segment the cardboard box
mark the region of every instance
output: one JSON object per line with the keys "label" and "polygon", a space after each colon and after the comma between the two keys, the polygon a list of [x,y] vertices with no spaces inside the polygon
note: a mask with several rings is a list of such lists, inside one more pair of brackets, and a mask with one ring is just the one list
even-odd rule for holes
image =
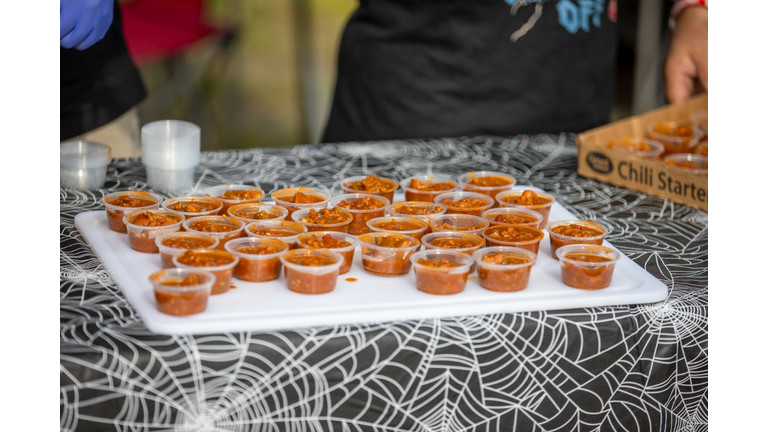
{"label": "cardboard box", "polygon": [[641,192],[657,196],[708,211],[708,177],[694,174],[673,166],[668,165],[659,160],[648,160],[609,149],[607,145],[611,140],[623,137],[647,137],[647,124],[668,120],[688,122],[692,113],[708,110],[707,95],[700,95],[681,104],[665,106],[641,115],[635,116],[587,131],[577,136],[576,141],[578,152],[578,174],[583,176]]}

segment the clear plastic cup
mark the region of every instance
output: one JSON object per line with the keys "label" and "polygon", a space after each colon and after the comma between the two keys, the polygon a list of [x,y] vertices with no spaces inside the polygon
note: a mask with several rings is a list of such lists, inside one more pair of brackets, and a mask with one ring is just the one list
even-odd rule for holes
{"label": "clear plastic cup", "polygon": [[488,227],[481,235],[485,238],[487,246],[510,246],[525,249],[537,254],[539,249],[540,243],[544,236],[544,232],[537,228],[523,225],[497,225]]}
{"label": "clear plastic cup", "polygon": [[111,152],[110,147],[101,143],[85,141],[69,141],[60,143],[60,186],[64,188],[87,190],[97,190],[104,185]]}
{"label": "clear plastic cup", "polygon": [[695,137],[695,132],[692,127],[684,123],[672,121],[664,121],[660,122],[653,122],[647,126],[648,135],[654,140],[662,144],[666,148],[661,157],[675,153],[688,153],[691,149],[690,143]]}
{"label": "clear plastic cup", "polygon": [[498,292],[515,292],[524,290],[528,285],[532,268],[537,259],[537,255],[528,250],[515,247],[501,246],[494,246],[481,249],[473,253],[479,281],[481,287],[488,290]]}
{"label": "clear plastic cup", "polygon": [[224,245],[229,241],[236,238],[241,237],[246,225],[243,221],[227,216],[213,215],[207,216],[198,216],[185,220],[182,225],[185,231],[212,236],[218,239],[219,243],[216,248],[220,250],[225,250]]}
{"label": "clear plastic cup", "polygon": [[479,216],[462,214],[445,214],[430,218],[429,223],[432,232],[449,231],[456,231],[465,233],[480,234],[486,228],[490,226],[490,222],[484,218]]}
{"label": "clear plastic cup", "polygon": [[458,187],[458,183],[449,176],[441,175],[418,175],[406,178],[401,182],[401,186],[404,191],[406,201],[417,201],[434,202],[434,199],[437,195],[448,192],[456,191]]}
{"label": "clear plastic cup", "polygon": [[409,259],[411,255],[417,251],[421,245],[420,241],[412,237],[403,234],[395,233],[371,232],[359,236],[362,256],[362,262],[364,270],[376,275],[385,276],[396,276],[407,274],[410,270],[412,265]]}
{"label": "clear plastic cup", "polygon": [[[485,239],[481,235],[469,233],[449,231],[439,231],[430,233],[424,235],[421,241],[424,246],[425,250],[431,250],[435,249],[444,250],[451,250],[471,256],[475,251],[484,247],[486,243]],[[474,263],[470,271],[475,271]]]}
{"label": "clear plastic cup", "polygon": [[290,249],[294,249],[299,248],[298,239],[299,235],[308,232],[307,228],[303,225],[292,221],[279,220],[281,221],[258,221],[247,224],[245,230],[247,236],[277,239],[287,244]]}
{"label": "clear plastic cup", "polygon": [[560,262],[562,282],[573,288],[589,290],[602,289],[610,286],[615,268],[616,263],[620,257],[619,252],[615,249],[599,245],[572,244],[560,247],[557,251],[557,256]]}
{"label": "clear plastic cup", "polygon": [[415,276],[417,288],[423,292],[435,295],[453,295],[462,292],[465,288],[468,276],[474,263],[472,256],[463,254],[452,250],[425,250],[414,253],[410,258]]}
{"label": "clear plastic cup", "polygon": [[348,225],[347,232],[350,234],[357,235],[370,232],[367,222],[372,219],[379,217],[383,217],[390,202],[387,198],[378,195],[368,194],[349,193],[335,196],[329,202],[329,207],[341,207],[353,216],[352,222]]}
{"label": "clear plastic cup", "polygon": [[430,227],[426,221],[409,217],[396,217],[386,216],[369,220],[366,224],[370,228],[370,232],[380,232],[405,234],[420,240]]}
{"label": "clear plastic cup", "polygon": [[204,192],[207,196],[215,198],[222,202],[223,206],[219,212],[220,215],[226,215],[229,208],[234,205],[260,202],[265,193],[261,188],[254,186],[229,184],[219,185],[206,188]]}
{"label": "clear plastic cup", "polygon": [[155,242],[155,238],[171,233],[179,231],[185,219],[183,215],[171,211],[154,209],[156,210],[142,210],[130,213],[124,216],[123,222],[127,228],[130,246],[133,250],[144,253],[159,253],[159,249]]}
{"label": "clear plastic cup", "polygon": [[660,143],[651,139],[639,137],[625,137],[619,139],[613,140],[608,143],[608,148],[612,149],[619,152],[647,159],[657,159],[665,152],[665,147]]}
{"label": "clear plastic cup", "polygon": [[[537,212],[542,215],[542,220],[537,228],[544,229],[547,225],[552,205],[557,201],[552,195],[541,192],[522,190],[516,190],[514,191],[509,191],[498,194],[496,198],[501,207],[509,207],[526,208]],[[530,200],[526,197],[525,192],[532,193]]]}
{"label": "clear plastic cup", "polygon": [[182,231],[162,235],[155,238],[155,243],[158,248],[160,255],[162,268],[174,268],[172,258],[188,249],[215,249],[220,241],[212,236]]}
{"label": "clear plastic cup", "polygon": [[[474,192],[484,194],[495,199],[497,194],[512,189],[516,183],[516,179],[512,176],[506,173],[491,171],[474,171],[463,174],[457,178],[462,191]],[[498,204],[494,203],[492,207],[498,207]]]}
{"label": "clear plastic cup", "polygon": [[279,257],[288,250],[288,245],[279,240],[255,237],[242,237],[227,242],[225,246],[226,250],[239,258],[238,262],[234,269],[233,276],[238,279],[251,282],[264,282],[274,280],[279,277],[282,266]]}
{"label": "clear plastic cup", "polygon": [[[346,178],[341,181],[340,186],[345,193],[362,193],[378,195],[387,198],[390,202],[394,202],[394,195],[399,186],[399,185],[395,180],[387,178],[380,177],[374,174],[366,176],[355,176]],[[375,185],[373,189],[367,187],[363,182],[370,182]]]}
{"label": "clear plastic cup", "polygon": [[[272,193],[272,198],[276,205],[286,208],[288,211],[288,220],[294,211],[311,208],[318,209],[326,208],[330,199],[330,194],[324,191],[303,187],[292,187],[278,190]],[[303,202],[297,203],[295,201],[297,192],[302,194],[304,199],[312,202]]]}
{"label": "clear plastic cup", "polygon": [[155,190],[172,191],[191,189],[193,185],[194,173],[200,159],[200,127],[190,122],[178,120],[160,120],[143,125],[141,129],[141,159],[146,168],[148,184]]}
{"label": "clear plastic cup", "polygon": [[543,216],[539,212],[525,208],[511,207],[501,207],[489,209],[482,213],[482,217],[487,220],[488,220],[491,226],[504,224],[525,225],[538,228],[543,220]]}
{"label": "clear plastic cup", "polygon": [[339,254],[333,251],[324,249],[295,249],[285,253],[279,257],[285,269],[285,278],[287,287],[294,292],[313,295],[331,292],[335,287],[344,258]]}
{"label": "clear plastic cup", "polygon": [[188,218],[199,216],[212,215],[217,215],[223,207],[223,203],[215,198],[195,196],[184,196],[166,199],[162,204],[162,208],[171,211],[179,213]]}
{"label": "clear plastic cup", "polygon": [[390,216],[419,219],[427,223],[427,232],[431,231],[428,225],[428,222],[431,217],[441,215],[446,213],[447,209],[445,205],[430,202],[410,201],[391,203],[387,208],[387,212]]}
{"label": "clear plastic cup", "polygon": [[[305,226],[308,231],[333,231],[346,233],[354,218],[352,214],[348,211],[338,207],[333,208],[319,209],[306,209],[296,210],[291,216],[292,220]],[[335,219],[339,218],[339,222],[325,224],[321,223],[317,223],[328,217]],[[312,222],[308,219],[314,210],[318,218],[317,222]]]}
{"label": "clear plastic cup", "polygon": [[283,220],[288,216],[288,211],[283,207],[261,203],[246,203],[234,205],[228,208],[227,215],[238,219],[248,224],[252,222],[261,221],[276,221]]}
{"label": "clear plastic cup", "polygon": [[211,295],[216,295],[228,292],[230,288],[234,270],[240,258],[225,250],[215,249],[188,249],[182,253],[173,257],[172,260],[175,267],[183,269],[192,269],[203,270],[211,273],[216,277],[211,290]]}
{"label": "clear plastic cup", "polygon": [[546,229],[549,234],[551,253],[552,258],[558,259],[556,253],[557,249],[568,244],[589,244],[602,245],[604,238],[609,232],[608,228],[599,223],[586,220],[560,220],[549,223]]}
{"label": "clear plastic cup", "polygon": [[207,307],[209,297],[216,278],[212,273],[199,269],[183,268],[171,268],[161,270],[150,275],[149,280],[153,287],[158,310],[162,313],[175,316],[187,316],[203,312]]}
{"label": "clear plastic cup", "polygon": [[669,155],[664,158],[664,163],[697,175],[708,176],[708,157],[703,155],[686,153],[680,153],[678,154],[673,154]]}
{"label": "clear plastic cup", "polygon": [[359,245],[359,241],[356,236],[351,234],[332,231],[318,231],[314,232],[309,232],[299,235],[298,240],[301,248],[310,249],[327,249],[338,253],[343,256],[344,262],[340,269],[340,274],[348,273],[353,264],[355,248]]}
{"label": "clear plastic cup", "polygon": [[106,212],[108,227],[113,231],[120,233],[127,233],[127,228],[123,220],[124,216],[135,211],[158,209],[164,198],[157,194],[146,191],[132,190],[111,193],[105,196],[103,200]]}
{"label": "clear plastic cup", "polygon": [[483,212],[493,207],[495,202],[493,198],[484,194],[475,192],[459,191],[441,194],[435,197],[435,203],[447,206],[446,214],[461,214],[474,215],[480,217]]}

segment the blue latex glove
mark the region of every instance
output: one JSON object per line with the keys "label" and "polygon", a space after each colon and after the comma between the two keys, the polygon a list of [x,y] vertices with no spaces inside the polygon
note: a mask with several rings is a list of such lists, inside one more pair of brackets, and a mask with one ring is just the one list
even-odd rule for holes
{"label": "blue latex glove", "polygon": [[64,48],[74,48],[78,50],[85,50],[103,38],[112,23],[113,15],[114,0],[60,0],[60,46]]}

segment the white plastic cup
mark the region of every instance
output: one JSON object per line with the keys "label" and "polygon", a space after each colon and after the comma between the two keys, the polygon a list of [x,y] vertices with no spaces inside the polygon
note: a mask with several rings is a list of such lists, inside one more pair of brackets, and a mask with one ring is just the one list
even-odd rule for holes
{"label": "white plastic cup", "polygon": [[192,123],[179,120],[162,120],[145,124],[141,130],[142,163],[146,166],[148,184],[153,189],[167,191],[187,190],[192,188],[195,169],[199,163],[200,157],[200,127]]}
{"label": "white plastic cup", "polygon": [[69,141],[60,143],[60,186],[65,188],[87,190],[97,190],[103,186],[106,178],[107,168],[110,161],[110,147],[102,143],[83,141]]}

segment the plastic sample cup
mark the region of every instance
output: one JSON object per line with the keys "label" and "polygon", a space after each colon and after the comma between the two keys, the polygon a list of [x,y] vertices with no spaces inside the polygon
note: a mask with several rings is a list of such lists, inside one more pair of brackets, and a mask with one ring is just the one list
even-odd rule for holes
{"label": "plastic sample cup", "polygon": [[482,248],[473,254],[477,271],[479,282],[482,288],[497,292],[515,292],[524,290],[528,285],[532,268],[536,261],[537,257],[533,252],[521,248],[502,246]]}
{"label": "plastic sample cup", "polygon": [[686,153],[684,154],[673,154],[669,155],[664,158],[664,163],[668,165],[673,166],[696,175],[708,176],[708,157],[703,155]]}
{"label": "plastic sample cup", "polygon": [[359,241],[357,237],[351,234],[331,231],[320,231],[316,232],[309,232],[299,235],[298,240],[301,248],[310,249],[327,249],[338,253],[343,256],[344,260],[339,272],[342,274],[348,273],[353,264],[355,248],[359,245]]}
{"label": "plastic sample cup", "polygon": [[556,253],[557,249],[565,245],[572,244],[589,244],[602,245],[604,238],[608,233],[608,229],[604,226],[595,222],[584,220],[564,220],[551,222],[547,228],[549,235],[551,251],[551,257],[558,259]]}
{"label": "plastic sample cup", "polygon": [[[460,175],[458,180],[462,190],[484,194],[495,199],[497,194],[501,192],[507,191],[512,189],[516,183],[516,179],[511,175],[504,173],[492,171],[474,171]],[[494,203],[492,207],[498,207],[498,203]]]}
{"label": "plastic sample cup", "polygon": [[552,205],[556,202],[555,198],[547,193],[537,192],[530,190],[517,190],[504,192],[497,195],[497,200],[502,207],[509,207],[526,208],[537,212],[543,216],[538,228],[543,230],[547,225]]}
{"label": "plastic sample cup", "polygon": [[410,236],[420,240],[430,227],[425,220],[406,217],[398,217],[384,216],[386,217],[375,218],[368,221],[366,225],[370,228],[370,232],[398,233]]}
{"label": "plastic sample cup", "polygon": [[412,265],[409,257],[420,248],[421,242],[414,238],[403,234],[374,232],[359,235],[362,257],[362,262],[364,270],[376,275],[385,276],[396,276],[407,274],[410,270]]}
{"label": "plastic sample cup", "polygon": [[136,211],[145,210],[153,210],[158,208],[163,200],[163,196],[145,191],[136,191],[124,191],[111,193],[105,196],[103,200],[106,212],[108,227],[113,231],[120,233],[127,233],[127,228],[123,220],[125,215]]}
{"label": "plastic sample cup", "polygon": [[500,207],[490,209],[483,212],[482,217],[487,220],[488,220],[491,226],[505,224],[524,225],[538,228],[544,219],[540,212],[520,207]]}
{"label": "plastic sample cup", "polygon": [[275,221],[284,220],[288,214],[288,210],[279,206],[260,203],[246,203],[230,206],[227,210],[227,215],[243,221],[247,224],[252,222],[261,221]]}
{"label": "plastic sample cup", "polygon": [[301,294],[324,294],[332,291],[335,287],[339,272],[344,260],[341,255],[333,251],[321,249],[295,249],[285,253],[279,257],[285,269],[285,278],[288,289]]}
{"label": "plastic sample cup", "polygon": [[647,126],[648,135],[654,140],[662,144],[666,148],[661,157],[675,153],[688,153],[691,149],[690,143],[695,138],[695,130],[690,126],[683,123],[672,121],[653,122]]}
{"label": "plastic sample cup", "polygon": [[399,186],[397,182],[388,178],[379,177],[374,174],[366,176],[356,176],[343,179],[340,184],[342,190],[346,193],[362,193],[378,195],[387,198],[390,202],[394,202],[394,195]]}
{"label": "plastic sample cup", "polygon": [[225,250],[239,258],[238,262],[234,269],[233,276],[238,279],[251,282],[264,282],[274,280],[279,277],[282,266],[279,257],[288,250],[288,245],[279,240],[254,237],[236,238],[226,243]]}
{"label": "plastic sample cup", "polygon": [[215,249],[219,242],[219,240],[208,235],[181,231],[162,235],[155,238],[155,243],[158,248],[160,255],[162,268],[174,268],[173,257],[189,249]]}
{"label": "plastic sample cup", "polygon": [[161,270],[150,275],[149,280],[153,287],[158,310],[163,313],[175,316],[187,316],[203,312],[207,307],[209,297],[216,278],[212,273],[198,269],[190,269],[172,268]]}
{"label": "plastic sample cup", "polygon": [[468,277],[475,260],[470,256],[451,250],[424,250],[413,254],[410,258],[415,276],[417,288],[423,292],[435,295],[453,295],[462,292],[465,288]]}
{"label": "plastic sample cup", "polygon": [[483,212],[491,208],[495,203],[494,198],[484,194],[475,192],[459,191],[441,194],[435,197],[435,203],[445,205],[447,209],[445,214],[463,214],[481,216]]}
{"label": "plastic sample cup", "polygon": [[403,202],[393,203],[387,207],[387,213],[391,216],[396,217],[413,218],[422,220],[427,224],[427,228],[426,232],[430,232],[432,228],[429,228],[428,222],[430,218],[439,215],[445,214],[448,208],[444,205],[430,202],[412,201],[407,201]]}
{"label": "plastic sample cup", "polygon": [[353,220],[353,215],[344,209],[335,206],[335,208],[315,209],[304,209],[295,211],[291,216],[293,221],[303,225],[307,228],[307,231],[333,231],[346,233]]}
{"label": "plastic sample cup", "polygon": [[407,178],[400,183],[405,193],[405,201],[417,201],[434,202],[434,198],[438,195],[443,193],[456,191],[458,187],[458,183],[450,177],[442,175],[418,175]]}
{"label": "plastic sample cup", "polygon": [[292,187],[278,190],[272,193],[272,197],[276,205],[286,208],[288,211],[288,220],[294,211],[311,208],[318,209],[326,208],[330,199],[330,194],[324,191],[303,187]]}
{"label": "plastic sample cup", "polygon": [[616,264],[621,254],[616,250],[602,245],[589,245],[575,244],[561,247],[556,251],[560,264],[562,281],[567,285],[574,288],[589,290],[602,289],[608,287],[611,283]]}
{"label": "plastic sample cup", "polygon": [[156,190],[169,191],[187,190],[192,188],[195,169],[199,163],[200,157],[200,127],[190,122],[175,120],[161,120],[145,124],[141,129],[141,159],[146,168],[147,174],[147,180],[150,187]]}
{"label": "plastic sample cup", "polygon": [[224,245],[229,241],[236,238],[241,237],[246,225],[243,221],[227,216],[213,215],[207,216],[198,216],[185,220],[182,225],[185,231],[207,235],[219,239],[219,244],[215,247],[220,250],[224,250]]}
{"label": "plastic sample cup", "polygon": [[174,256],[172,260],[175,267],[180,268],[203,270],[211,273],[216,277],[211,290],[211,295],[216,295],[225,293],[229,291],[234,269],[238,262],[239,258],[227,251],[216,249],[189,249],[178,255]]}
{"label": "plastic sample cup", "polygon": [[110,147],[101,143],[85,141],[69,141],[60,143],[60,186],[65,188],[85,190],[97,190],[104,185],[111,152]]}
{"label": "plastic sample cup", "polygon": [[161,236],[179,231],[185,219],[183,215],[174,212],[163,210],[142,210],[125,215],[123,221],[127,228],[130,246],[133,250],[144,253],[159,253],[159,249],[155,241],[156,238]]}
{"label": "plastic sample cup", "polygon": [[229,208],[237,204],[256,203],[260,202],[265,193],[260,187],[245,185],[226,184],[209,187],[205,191],[205,195],[219,200],[223,203],[223,207],[219,211],[219,215],[226,215]]}
{"label": "plastic sample cup", "polygon": [[485,238],[487,246],[510,246],[525,249],[537,254],[539,249],[540,242],[544,237],[544,233],[538,228],[520,225],[496,225],[490,227],[483,231],[482,236]]}
{"label": "plastic sample cup", "polygon": [[429,219],[429,223],[432,232],[449,231],[454,231],[479,235],[484,229],[490,226],[490,222],[484,218],[479,216],[462,214],[443,214],[445,215],[436,216]]}
{"label": "plastic sample cup", "polygon": [[247,236],[267,238],[277,239],[287,244],[290,249],[294,249],[299,248],[298,239],[299,235],[308,232],[307,228],[303,225],[292,221],[282,221],[263,221],[253,222],[247,225],[245,229]]}
{"label": "plastic sample cup", "polygon": [[622,153],[628,154],[646,159],[657,159],[664,153],[665,147],[660,143],[651,139],[639,137],[625,137],[608,142],[609,148]]}
{"label": "plastic sample cup", "polygon": [[353,216],[352,222],[348,225],[347,232],[350,234],[357,235],[370,232],[367,222],[372,219],[379,217],[383,217],[390,202],[387,198],[378,195],[351,193],[334,196],[329,203],[329,207],[341,207]]}
{"label": "plastic sample cup", "polygon": [[[486,243],[485,239],[481,235],[469,233],[449,231],[439,231],[430,233],[423,236],[422,240],[425,250],[452,250],[470,256],[476,251],[484,247]],[[475,271],[474,263],[470,271]]]}
{"label": "plastic sample cup", "polygon": [[184,196],[166,199],[162,204],[162,208],[182,214],[187,218],[209,215],[217,215],[223,207],[223,203],[215,198],[195,196]]}

